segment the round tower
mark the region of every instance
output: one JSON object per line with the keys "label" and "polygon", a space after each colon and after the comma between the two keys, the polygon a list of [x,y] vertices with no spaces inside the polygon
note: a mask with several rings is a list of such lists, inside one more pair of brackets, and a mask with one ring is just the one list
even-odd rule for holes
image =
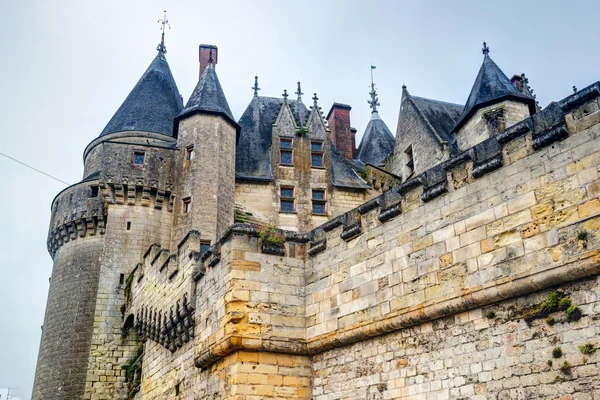
{"label": "round tower", "polygon": [[136,349],[135,341],[121,336],[122,324],[121,306],[124,301],[125,280],[146,249],[154,243],[168,248],[172,222],[171,192],[173,187],[176,140],[173,136],[173,121],[183,108],[182,100],[165,57],[166,50],[162,41],[158,48],[158,54],[98,138],[90,143],[84,153],[84,176],[82,180],[59,193],[53,201],[47,248],[53,259],[53,268],[33,390],[33,399],[68,398],[89,398],[106,399],[121,398],[120,392],[125,391],[123,360],[132,356]]}

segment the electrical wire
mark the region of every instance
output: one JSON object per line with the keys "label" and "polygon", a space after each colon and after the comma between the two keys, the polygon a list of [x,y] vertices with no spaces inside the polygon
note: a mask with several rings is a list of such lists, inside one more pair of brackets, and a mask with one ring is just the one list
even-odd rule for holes
{"label": "electrical wire", "polygon": [[35,171],[53,179],[67,185],[71,185],[70,184],[45,172],[38,169],[18,160],[4,153],[0,152],[0,156],[1,155],[9,159],[29,168]]}

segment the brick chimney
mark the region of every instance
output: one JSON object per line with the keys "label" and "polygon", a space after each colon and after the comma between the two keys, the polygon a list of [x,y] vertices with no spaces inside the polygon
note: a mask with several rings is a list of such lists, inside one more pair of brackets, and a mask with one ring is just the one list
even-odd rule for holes
{"label": "brick chimney", "polygon": [[199,72],[199,77],[201,77],[205,69],[208,64],[209,59],[211,50],[212,50],[213,65],[217,66],[216,65],[218,60],[218,50],[217,46],[213,45],[205,44],[200,44],[199,49],[199,61],[200,65]]}
{"label": "brick chimney", "polygon": [[356,149],[355,139],[356,129],[352,128],[350,122],[350,114],[351,106],[339,103],[334,103],[331,108],[327,116],[328,123],[331,133],[331,138],[332,142],[344,157],[348,159],[353,159]]}

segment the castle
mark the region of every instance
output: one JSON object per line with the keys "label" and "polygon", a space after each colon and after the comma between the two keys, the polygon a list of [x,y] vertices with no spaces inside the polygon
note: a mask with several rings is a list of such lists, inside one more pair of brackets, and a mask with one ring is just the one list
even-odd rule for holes
{"label": "castle", "polygon": [[315,94],[307,108],[299,82],[295,99],[259,96],[257,77],[249,105],[239,120],[234,119],[217,75],[218,48],[200,44],[200,79],[185,107],[167,63],[164,35],[156,57],[102,132],[85,148],[83,180],[61,191],[53,201],[47,247],[54,261],[33,392],[33,399],[403,399],[593,399],[600,390],[599,364],[600,310],[600,82],[540,109],[523,74],[508,78],[494,62],[485,43],[481,68],[464,106],[413,96],[404,85],[395,139],[379,115],[377,93],[372,83],[371,117],[357,149],[348,105],[335,103],[324,117]]}

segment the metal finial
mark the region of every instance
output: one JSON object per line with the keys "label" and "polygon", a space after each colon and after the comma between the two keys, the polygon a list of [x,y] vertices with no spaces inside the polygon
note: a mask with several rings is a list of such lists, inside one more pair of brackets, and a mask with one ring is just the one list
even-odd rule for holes
{"label": "metal finial", "polygon": [[317,107],[318,105],[317,103],[319,99],[317,96],[317,93],[314,93],[314,97],[313,95],[312,99],[314,103],[314,106]]}
{"label": "metal finial", "polygon": [[378,101],[377,95],[374,83],[373,76],[373,70],[377,67],[373,65],[372,64],[370,70],[371,74],[371,92],[369,92],[370,97],[371,95],[371,100],[368,101],[369,105],[370,103],[370,108],[372,108],[372,113],[378,112],[376,107],[381,104]]}
{"label": "metal finial", "polygon": [[577,93],[578,90],[576,86],[573,86],[572,89],[573,89],[573,93]]}
{"label": "metal finial", "polygon": [[287,97],[289,96],[287,92],[287,89],[284,89],[284,93],[282,95],[284,99],[284,102],[287,102]]}
{"label": "metal finial", "polygon": [[258,76],[255,76],[255,80],[254,85],[251,89],[254,91],[254,97],[258,97],[258,91],[261,90],[258,86]]}
{"label": "metal finial", "polygon": [[165,33],[165,27],[168,26],[170,30],[171,28],[169,22],[166,16],[166,10],[164,10],[164,14],[163,19],[159,19],[158,22],[161,23],[162,34],[161,37],[161,41],[157,47],[156,50],[162,53],[165,54],[167,53],[166,47],[164,43]]}
{"label": "metal finial", "polygon": [[297,95],[297,100],[300,101],[301,101],[302,95],[304,94],[301,90],[301,83],[299,80],[297,83],[297,92],[294,93]]}
{"label": "metal finial", "polygon": [[487,45],[485,41],[484,40],[483,44],[482,52],[484,55],[486,58],[489,54],[490,49]]}
{"label": "metal finial", "polygon": [[213,64],[213,60],[212,49],[213,51],[212,46],[209,51],[209,55],[208,64]]}

